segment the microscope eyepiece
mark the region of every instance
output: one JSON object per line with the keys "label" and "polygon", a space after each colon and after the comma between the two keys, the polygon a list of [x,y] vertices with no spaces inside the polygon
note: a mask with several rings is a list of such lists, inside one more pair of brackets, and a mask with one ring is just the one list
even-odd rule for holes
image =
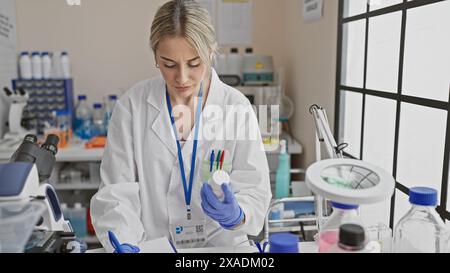
{"label": "microscope eyepiece", "polygon": [[57,151],[57,146],[59,142],[59,138],[57,135],[52,134],[48,135],[45,142],[41,147],[49,151],[54,155],[56,155]]}
{"label": "microscope eyepiece", "polygon": [[25,96],[26,94],[25,90],[23,88],[19,88],[17,89],[19,93],[21,96]]}
{"label": "microscope eyepiece", "polygon": [[26,135],[23,141],[24,142],[33,143],[31,144],[36,144],[37,142],[37,137],[35,135],[29,134],[27,135]]}
{"label": "microscope eyepiece", "polygon": [[9,96],[13,95],[13,93],[8,87],[4,87],[3,89],[7,96]]}

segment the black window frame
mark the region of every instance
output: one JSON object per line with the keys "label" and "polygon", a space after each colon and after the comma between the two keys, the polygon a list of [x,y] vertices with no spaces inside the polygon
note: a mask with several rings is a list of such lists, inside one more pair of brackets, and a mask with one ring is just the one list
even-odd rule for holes
{"label": "black window frame", "polygon": [[[404,60],[405,38],[407,18],[407,10],[450,0],[417,0],[411,1],[403,0],[402,3],[397,4],[376,10],[370,11],[370,6],[368,2],[366,12],[364,13],[344,18],[345,0],[339,0],[337,56],[336,81],[334,133],[337,140],[339,136],[341,117],[340,118],[341,92],[351,92],[362,94],[362,109],[361,130],[360,153],[359,158],[363,158],[365,101],[367,95],[390,99],[396,101],[396,113],[393,163],[393,177],[397,179],[397,170],[398,150],[401,103],[407,103],[447,111],[447,116],[443,166],[440,194],[440,203],[437,207],[436,210],[444,221],[450,221],[450,213],[447,207],[447,199],[449,176],[450,138],[450,85],[449,88],[449,98],[448,102],[406,95],[402,94]],[[400,10],[402,14],[401,24],[399,64],[398,65],[398,81],[397,90],[391,90],[396,93],[391,93],[383,91],[366,89],[367,73],[367,61],[369,29],[369,19],[377,16],[399,12]],[[345,24],[351,22],[363,19],[366,23],[365,30],[364,70],[363,79],[363,87],[361,88],[346,86],[341,84],[343,48],[343,33]],[[395,198],[395,190],[391,199],[389,227],[393,228],[394,224]],[[409,196],[409,189],[407,187],[396,180],[396,189]],[[355,158],[352,154],[344,153],[348,157]]]}

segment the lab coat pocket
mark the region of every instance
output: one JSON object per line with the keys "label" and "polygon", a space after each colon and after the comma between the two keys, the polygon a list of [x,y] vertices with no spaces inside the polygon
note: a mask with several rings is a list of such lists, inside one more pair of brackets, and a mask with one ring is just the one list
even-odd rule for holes
{"label": "lab coat pocket", "polygon": [[[213,173],[218,170],[222,170],[228,173],[231,173],[232,167],[231,161],[231,157],[228,151],[227,150],[212,150],[207,154],[206,158],[202,161],[202,182],[208,182],[210,179]],[[221,158],[221,153],[224,151],[225,152],[225,156],[224,154],[222,161]],[[212,161],[212,153],[214,158]]]}

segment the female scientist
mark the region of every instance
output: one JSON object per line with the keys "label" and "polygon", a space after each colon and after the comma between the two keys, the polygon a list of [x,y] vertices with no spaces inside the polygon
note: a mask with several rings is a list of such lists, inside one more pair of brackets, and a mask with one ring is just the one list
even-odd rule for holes
{"label": "female scientist", "polygon": [[[246,241],[248,235],[257,235],[261,231],[271,197],[268,163],[263,147],[256,116],[244,95],[220,81],[211,64],[217,49],[214,30],[210,22],[208,12],[193,0],[173,0],[160,7],[152,23],[150,41],[156,62],[162,76],[140,82],[120,98],[115,107],[109,127],[108,138],[101,166],[102,183],[98,192],[91,200],[91,213],[93,226],[102,245],[110,252],[114,250],[109,239],[109,231],[113,232],[126,251],[132,252],[137,250],[133,246],[162,237],[170,238],[178,248],[221,246],[234,246]],[[225,199],[219,199],[208,183],[212,173],[219,169],[229,172],[230,184],[221,185]],[[247,109],[245,113],[229,109]]]}

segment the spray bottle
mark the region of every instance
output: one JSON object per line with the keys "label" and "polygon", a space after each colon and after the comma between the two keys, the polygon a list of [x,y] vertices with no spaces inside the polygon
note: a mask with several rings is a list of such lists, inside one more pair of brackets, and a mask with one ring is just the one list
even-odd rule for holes
{"label": "spray bottle", "polygon": [[276,197],[277,199],[284,198],[289,196],[290,176],[290,155],[287,153],[286,140],[280,140],[280,148],[279,163],[278,168],[276,172],[276,186],[275,184]]}

